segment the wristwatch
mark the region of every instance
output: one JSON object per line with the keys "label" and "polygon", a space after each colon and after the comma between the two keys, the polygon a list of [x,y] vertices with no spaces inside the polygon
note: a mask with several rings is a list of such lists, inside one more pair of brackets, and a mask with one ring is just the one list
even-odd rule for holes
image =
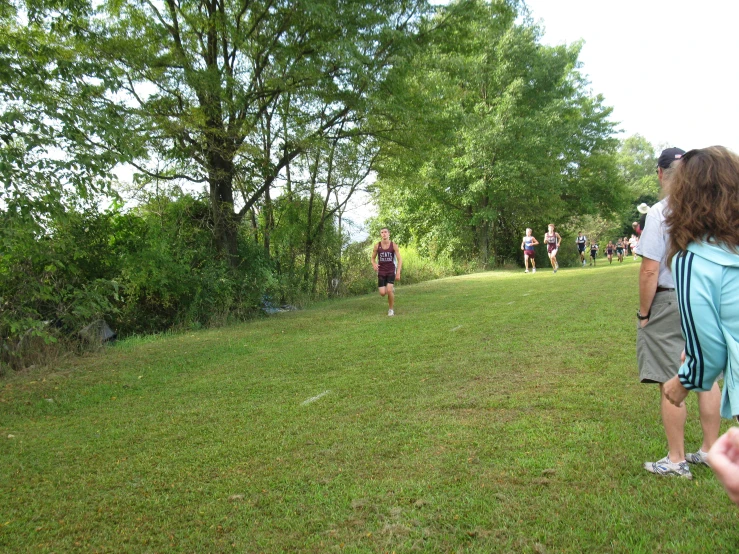
{"label": "wristwatch", "polygon": [[640,320],[648,320],[650,317],[651,313],[651,309],[650,309],[647,315],[642,315],[640,311],[641,310],[637,310],[637,318]]}

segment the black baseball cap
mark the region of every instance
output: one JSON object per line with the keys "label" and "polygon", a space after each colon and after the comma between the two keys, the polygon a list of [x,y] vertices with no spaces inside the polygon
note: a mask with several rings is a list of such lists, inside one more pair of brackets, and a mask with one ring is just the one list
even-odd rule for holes
{"label": "black baseball cap", "polygon": [[686,152],[680,148],[672,147],[663,150],[658,159],[658,167],[665,169],[669,168],[672,163],[676,160],[681,158]]}

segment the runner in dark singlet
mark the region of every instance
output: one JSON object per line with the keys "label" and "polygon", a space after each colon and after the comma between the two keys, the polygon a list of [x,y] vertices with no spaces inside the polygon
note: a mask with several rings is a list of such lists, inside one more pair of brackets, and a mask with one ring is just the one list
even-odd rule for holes
{"label": "runner in dark singlet", "polygon": [[609,241],[607,245],[606,250],[607,258],[609,262],[609,264],[612,263],[612,258],[615,247],[615,246],[612,241]]}
{"label": "runner in dark singlet", "polygon": [[532,273],[536,273],[535,260],[535,255],[534,246],[539,244],[538,240],[532,236],[532,228],[527,228],[521,244],[521,248],[524,252],[525,269],[525,273],[529,273],[528,265],[530,261],[532,268]]}
{"label": "runner in dark singlet", "polygon": [[576,239],[576,243],[578,250],[580,258],[581,265],[584,266],[586,265],[585,258],[585,253],[587,238],[580,231]]}
{"label": "runner in dark singlet", "polygon": [[556,273],[558,269],[558,263],[556,257],[561,241],[561,236],[555,230],[555,224],[548,224],[548,233],[545,233],[544,240],[547,246],[548,255],[553,268],[553,272]]}
{"label": "runner in dark singlet", "polygon": [[596,264],[596,259],[597,253],[599,249],[597,242],[593,241],[591,241],[590,250],[590,254],[591,260],[590,265],[595,266]]}
{"label": "runner in dark singlet", "polygon": [[616,244],[616,252],[619,263],[622,263],[624,258],[624,244],[623,239],[618,239],[617,243]]}
{"label": "runner in dark singlet", "polygon": [[[373,268],[378,273],[378,289],[380,296],[388,295],[388,316],[394,316],[394,282],[400,279],[401,275],[402,261],[398,247],[389,238],[389,231],[386,227],[380,230],[381,237],[381,241],[376,244],[373,250],[372,259]],[[375,262],[379,257],[379,263]]]}

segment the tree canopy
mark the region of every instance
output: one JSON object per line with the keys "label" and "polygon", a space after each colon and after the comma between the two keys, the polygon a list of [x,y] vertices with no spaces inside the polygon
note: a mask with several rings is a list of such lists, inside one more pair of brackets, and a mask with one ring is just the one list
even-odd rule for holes
{"label": "tree canopy", "polygon": [[540,44],[540,30],[518,12],[512,3],[475,1],[455,2],[435,17],[443,17],[445,10],[457,16],[422,50],[397,71],[395,86],[405,91],[393,99],[392,112],[405,131],[405,139],[384,147],[376,191],[382,219],[398,224],[406,238],[414,237],[433,252],[448,250],[460,255],[475,254],[483,264],[512,257],[526,226],[545,228],[547,221],[563,222],[576,214],[613,212],[623,200],[623,185],[614,157],[619,142],[612,136],[615,124],[608,119],[611,112],[600,96],[591,96],[587,82],[578,69],[579,44],[551,47]]}

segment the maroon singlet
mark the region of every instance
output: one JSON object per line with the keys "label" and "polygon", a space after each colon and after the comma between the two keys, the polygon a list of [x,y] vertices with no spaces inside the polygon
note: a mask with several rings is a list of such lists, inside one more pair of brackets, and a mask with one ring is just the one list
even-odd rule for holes
{"label": "maroon singlet", "polygon": [[378,244],[378,276],[386,276],[395,275],[396,272],[394,258],[394,249],[393,242],[391,241],[388,249],[383,249],[381,241]]}

